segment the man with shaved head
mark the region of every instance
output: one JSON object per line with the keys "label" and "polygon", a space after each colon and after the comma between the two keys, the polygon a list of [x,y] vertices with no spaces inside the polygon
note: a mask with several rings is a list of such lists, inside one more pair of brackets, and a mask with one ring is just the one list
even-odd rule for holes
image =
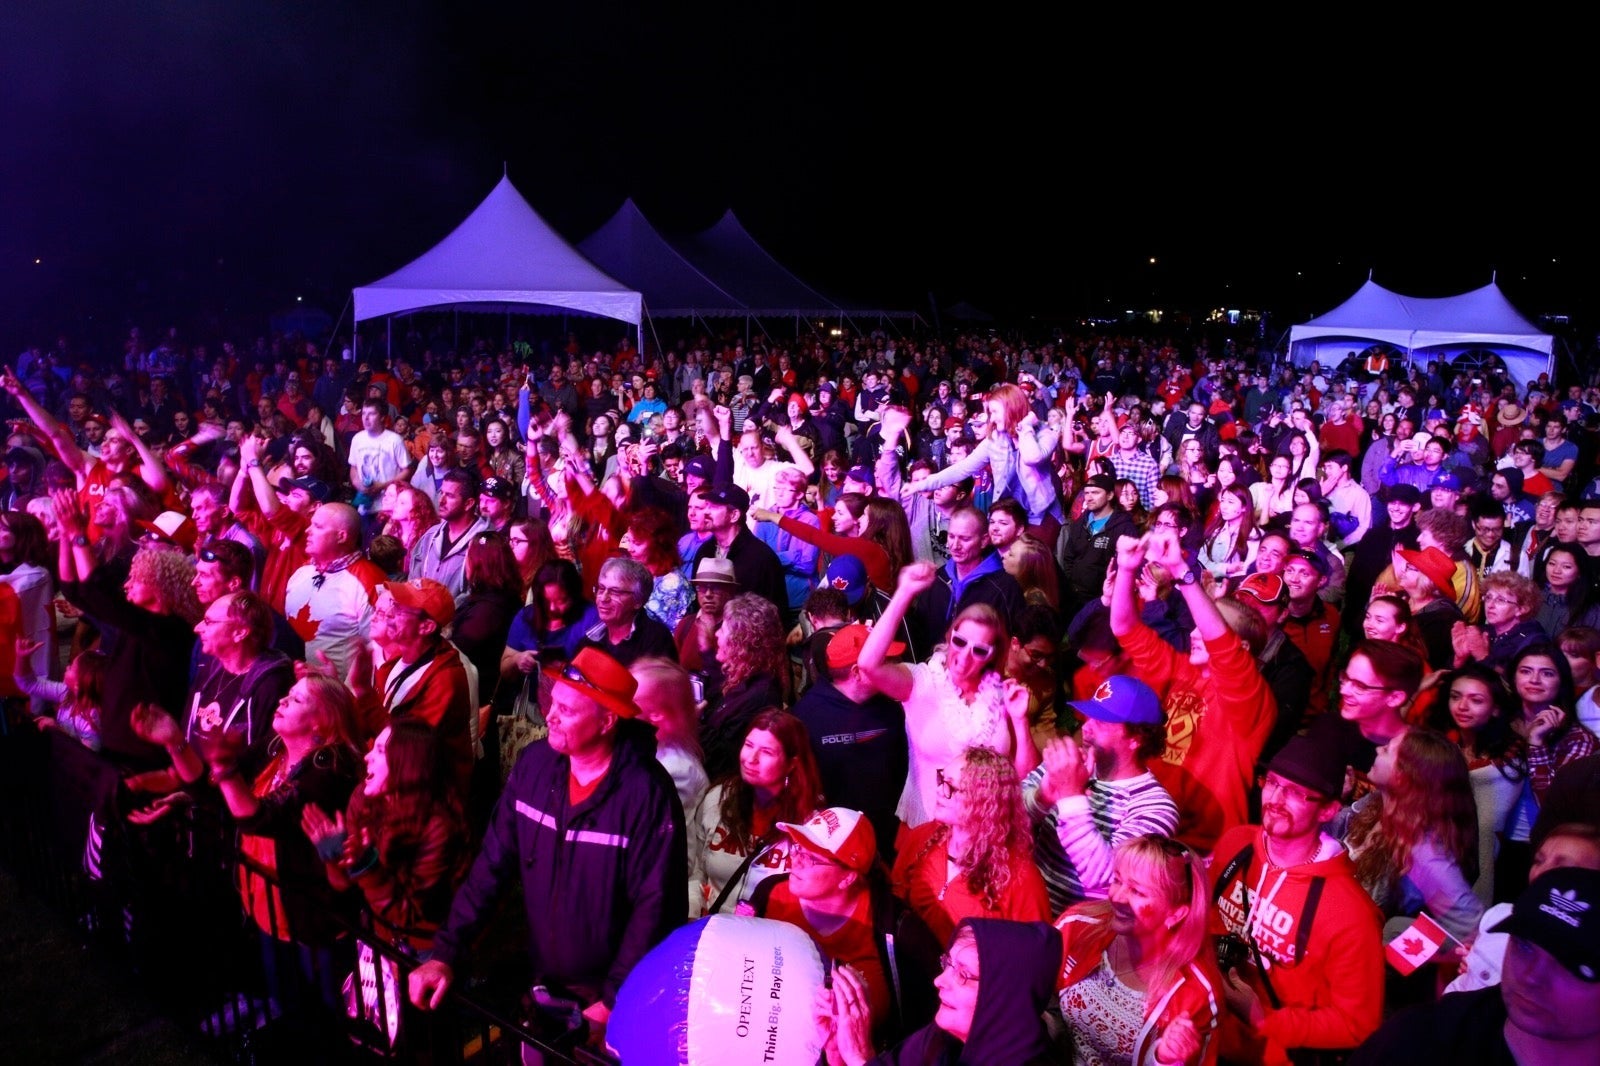
{"label": "man with shaved head", "polygon": [[361,549],[361,519],[355,508],[343,503],[324,503],[312,514],[304,539],[308,561],[290,576],[285,597],[285,615],[306,644],[307,661],[315,663],[324,655],[342,678],[357,643],[367,639],[377,590],[387,578],[383,571],[367,559]]}

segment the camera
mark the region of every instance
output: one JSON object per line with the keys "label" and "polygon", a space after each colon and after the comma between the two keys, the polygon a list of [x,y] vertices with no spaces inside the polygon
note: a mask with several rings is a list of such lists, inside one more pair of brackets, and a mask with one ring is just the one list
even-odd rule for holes
{"label": "camera", "polygon": [[1228,933],[1217,937],[1215,943],[1216,958],[1219,969],[1224,975],[1237,968],[1243,968],[1252,962],[1253,954],[1251,945],[1247,940],[1235,934]]}

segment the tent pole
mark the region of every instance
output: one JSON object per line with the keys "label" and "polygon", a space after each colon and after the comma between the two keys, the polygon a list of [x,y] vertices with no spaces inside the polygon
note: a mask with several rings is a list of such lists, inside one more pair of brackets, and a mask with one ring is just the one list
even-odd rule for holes
{"label": "tent pole", "polygon": [[392,332],[393,316],[391,315],[386,317],[386,355],[392,364]]}

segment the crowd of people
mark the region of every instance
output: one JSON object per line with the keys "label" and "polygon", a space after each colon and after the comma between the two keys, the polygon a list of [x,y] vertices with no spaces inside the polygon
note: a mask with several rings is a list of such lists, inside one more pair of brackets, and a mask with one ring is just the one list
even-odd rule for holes
{"label": "crowd of people", "polygon": [[685,341],[663,353],[519,344],[357,359],[283,341],[209,347],[133,333],[115,366],[79,362],[68,343],[28,350],[0,376],[12,413],[0,491],[0,629],[16,663],[11,710],[94,750],[123,773],[130,824],[217,817],[239,830],[240,903],[284,968],[337,958],[348,912],[413,961],[406,992],[424,1010],[443,1004],[517,885],[534,981],[575,1008],[596,1047],[632,965],[678,925],[712,913],[758,915],[799,925],[831,964],[831,989],[816,1006],[828,1063],[1336,1063],[1438,1059],[1530,1063],[1600,1060],[1600,389],[1353,353],[1339,368],[1281,366],[1267,350],[1094,335],[1031,345],[1000,337]]}

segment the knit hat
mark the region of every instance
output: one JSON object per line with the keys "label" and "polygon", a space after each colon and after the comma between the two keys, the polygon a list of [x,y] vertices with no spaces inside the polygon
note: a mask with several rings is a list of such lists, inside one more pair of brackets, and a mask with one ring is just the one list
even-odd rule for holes
{"label": "knit hat", "polygon": [[1345,759],[1336,749],[1318,744],[1307,736],[1298,735],[1291,738],[1268,765],[1267,771],[1304,787],[1329,800],[1339,799],[1343,791],[1345,776]]}

